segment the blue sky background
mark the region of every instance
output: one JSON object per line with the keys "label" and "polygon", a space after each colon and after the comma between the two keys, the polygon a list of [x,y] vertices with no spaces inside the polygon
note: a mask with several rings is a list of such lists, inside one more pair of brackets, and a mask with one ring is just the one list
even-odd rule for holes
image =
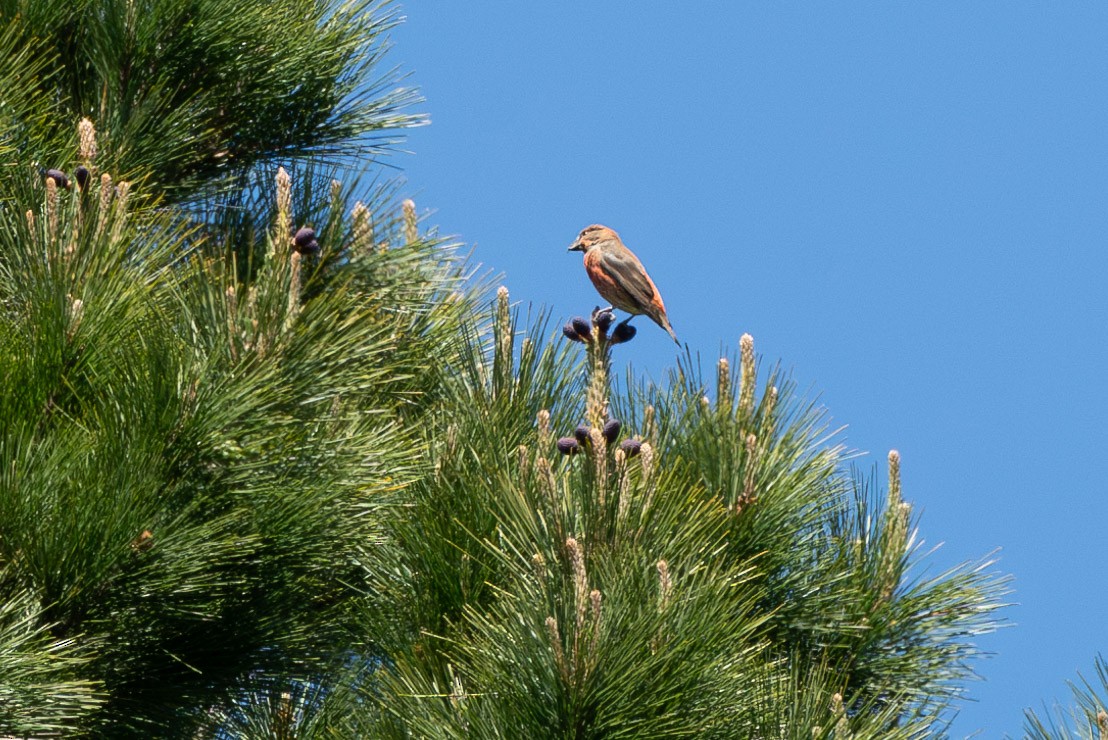
{"label": "blue sky background", "polygon": [[[1108,4],[1100,2],[797,3],[461,2],[423,0],[407,3],[389,60],[412,72],[434,123],[409,136],[411,155],[398,158],[421,211],[435,209],[430,221],[475,247],[475,259],[504,275],[514,301],[549,307],[560,321],[598,303],[579,261],[565,250],[579,230],[594,221],[611,225],[643,260],[661,290],[678,334],[708,365],[750,331],[765,362],[779,361],[847,427],[844,440],[883,468],[887,449],[901,450],[905,497],[914,504],[926,543],[946,542],[933,562],[940,567],[1001,549],[999,570],[1014,575],[1014,605],[1004,615],[1016,625],[981,643],[997,655],[985,662],[952,734],[1019,735],[1023,708],[1070,697],[1064,681],[1091,672],[1097,651],[1108,652],[1107,580],[1108,461]],[[657,379],[675,363],[676,349],[664,332],[639,318],[639,337],[616,358]]]}

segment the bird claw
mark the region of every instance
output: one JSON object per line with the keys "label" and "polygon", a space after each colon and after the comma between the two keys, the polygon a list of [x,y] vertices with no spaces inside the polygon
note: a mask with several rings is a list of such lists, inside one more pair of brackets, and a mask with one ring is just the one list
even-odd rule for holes
{"label": "bird claw", "polygon": [[592,317],[592,322],[601,336],[605,336],[615,318],[614,313],[609,309],[605,309],[594,313]]}

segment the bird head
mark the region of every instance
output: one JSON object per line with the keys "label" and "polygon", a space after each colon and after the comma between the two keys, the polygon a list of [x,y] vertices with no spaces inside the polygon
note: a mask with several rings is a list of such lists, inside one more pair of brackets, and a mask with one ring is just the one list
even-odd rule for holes
{"label": "bird head", "polygon": [[605,226],[594,224],[582,230],[573,244],[569,247],[569,251],[576,251],[587,252],[594,246],[602,242],[614,240],[618,241],[619,237],[613,230]]}

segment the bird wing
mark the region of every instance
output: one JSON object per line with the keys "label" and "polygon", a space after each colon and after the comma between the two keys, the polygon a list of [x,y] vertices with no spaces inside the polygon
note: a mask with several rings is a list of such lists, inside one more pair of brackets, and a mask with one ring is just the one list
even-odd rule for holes
{"label": "bird wing", "polygon": [[638,259],[628,251],[623,250],[616,252],[606,250],[601,255],[600,261],[602,269],[614,278],[616,282],[644,311],[655,302],[657,291],[655,286]]}

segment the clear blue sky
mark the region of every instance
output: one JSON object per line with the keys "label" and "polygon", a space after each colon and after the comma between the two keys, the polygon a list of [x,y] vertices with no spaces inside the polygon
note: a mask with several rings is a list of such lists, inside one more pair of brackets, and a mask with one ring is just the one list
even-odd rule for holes
{"label": "clear blue sky", "polygon": [[[598,303],[576,255],[565,250],[580,228],[597,221],[614,227],[651,270],[680,338],[710,363],[748,331],[765,361],[781,361],[847,428],[845,440],[881,466],[890,447],[902,452],[905,495],[922,514],[921,534],[929,544],[946,543],[934,561],[939,567],[1001,549],[999,570],[1013,574],[1016,605],[1005,613],[1015,625],[982,643],[997,656],[978,664],[985,681],[975,683],[953,734],[1019,735],[1024,707],[1070,697],[1064,684],[1108,648],[1108,426],[1108,4],[1101,2],[796,3],[466,2],[409,1],[389,59],[410,71],[434,123],[408,139],[414,155],[397,158],[421,210],[435,209],[431,221],[475,247],[476,260],[503,274],[514,300],[548,307],[562,320]],[[661,330],[639,318],[639,335],[620,357],[656,379],[675,363],[675,347]]]}

